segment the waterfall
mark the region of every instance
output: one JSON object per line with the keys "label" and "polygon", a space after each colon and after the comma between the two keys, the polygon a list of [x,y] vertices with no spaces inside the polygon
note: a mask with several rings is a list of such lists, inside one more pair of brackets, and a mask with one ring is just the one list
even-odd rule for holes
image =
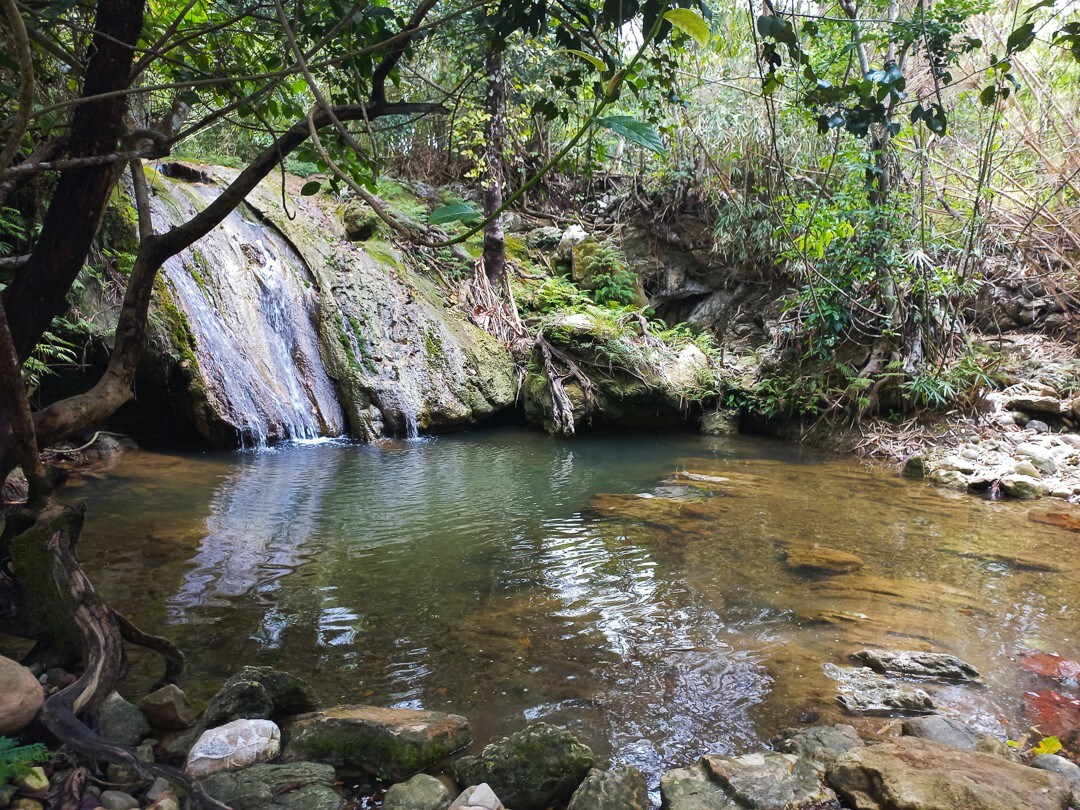
{"label": "waterfall", "polygon": [[[197,428],[208,438],[219,441],[238,440],[242,446],[264,445],[268,442],[342,435],[346,423],[336,391],[322,362],[317,333],[319,293],[304,262],[275,230],[255,220],[243,205],[194,246],[169,259],[161,269],[167,300],[158,295],[157,308],[175,347],[183,352],[193,394],[206,403],[195,403]],[[219,188],[209,183],[176,181],[157,173],[151,200],[155,228],[160,231],[189,219],[219,196]]]}

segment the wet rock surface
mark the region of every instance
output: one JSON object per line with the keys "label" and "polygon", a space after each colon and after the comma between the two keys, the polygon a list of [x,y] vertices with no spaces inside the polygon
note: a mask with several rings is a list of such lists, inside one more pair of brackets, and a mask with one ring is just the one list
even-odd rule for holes
{"label": "wet rock surface", "polygon": [[138,707],[126,700],[114,691],[103,702],[97,714],[97,729],[103,738],[123,745],[134,746],[149,734],[151,729],[146,717]]}
{"label": "wet rock surface", "polygon": [[296,676],[268,667],[245,667],[228,679],[211,700],[201,720],[204,726],[215,726],[239,719],[268,719],[279,721],[289,716],[314,710],[320,705],[317,696],[308,684]]}
{"label": "wet rock surface", "polygon": [[194,744],[188,755],[185,771],[192,776],[199,777],[215,773],[241,769],[276,758],[281,748],[281,733],[277,725],[271,721],[241,719],[205,731]]}
{"label": "wet rock surface", "polygon": [[195,725],[196,718],[185,693],[174,684],[168,684],[143,698],[139,703],[139,707],[153,728],[164,729],[184,729]]}
{"label": "wet rock surface", "polygon": [[542,723],[538,723],[485,747],[479,755],[461,758],[450,769],[459,784],[475,785],[486,782],[507,806],[516,810],[545,810],[548,806],[568,800],[584,779],[594,764],[594,757],[591,750],[579,742],[565,729]]}
{"label": "wet rock surface", "polygon": [[589,771],[585,779],[574,793],[566,810],[649,810],[650,805],[646,780],[641,772],[630,766],[625,766],[606,771],[595,768]]}
{"label": "wet rock surface", "polygon": [[844,724],[829,725],[786,730],[771,741],[774,748],[781,752],[797,755],[803,761],[811,763],[821,772],[835,757],[852,749],[866,745],[852,726]]}
{"label": "wet rock surface", "polygon": [[[472,739],[468,721],[462,716],[429,711],[363,706],[342,706],[296,717],[286,728],[286,742],[283,758],[288,761],[316,760],[340,767],[356,768],[383,779],[406,779],[468,745]],[[458,780],[468,784],[476,784],[484,780]]]}
{"label": "wet rock surface", "polygon": [[383,800],[383,810],[445,810],[450,806],[453,796],[444,783],[435,777],[425,774],[418,774],[407,781],[393,785],[387,791]]}
{"label": "wet rock surface", "polygon": [[979,672],[969,664],[950,654],[924,651],[888,650],[863,650],[853,655],[853,659],[878,673],[911,676],[918,678],[937,679],[949,681],[974,681],[980,678]]}
{"label": "wet rock surface", "polygon": [[806,545],[791,543],[785,546],[784,552],[787,565],[795,570],[815,574],[832,575],[856,572],[864,566],[863,560],[852,553],[816,544]]}
{"label": "wet rock surface", "polygon": [[926,739],[957,748],[975,750],[984,735],[977,734],[960,721],[939,715],[934,715],[925,717],[910,718],[903,721],[902,730],[902,735]]}
{"label": "wet rock surface", "polygon": [[260,764],[232,773],[220,773],[209,776],[202,780],[202,785],[209,795],[236,810],[270,810],[274,808],[289,808],[293,810],[337,810],[343,806],[343,801],[334,788],[335,770],[329,765],[306,762],[285,764]]}
{"label": "wet rock surface", "polygon": [[935,707],[929,695],[922,689],[886,679],[869,668],[840,667],[826,663],[823,668],[827,675],[838,683],[838,701],[848,713],[864,715],[882,715],[896,713],[912,713],[921,714],[933,711]]}

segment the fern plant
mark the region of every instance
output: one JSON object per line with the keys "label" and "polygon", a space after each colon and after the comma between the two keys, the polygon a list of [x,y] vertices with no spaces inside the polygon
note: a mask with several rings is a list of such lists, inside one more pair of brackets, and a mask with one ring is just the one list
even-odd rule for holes
{"label": "fern plant", "polygon": [[43,761],[49,753],[43,744],[18,745],[16,741],[7,737],[0,736],[0,786],[15,777],[27,775],[32,772],[33,766]]}

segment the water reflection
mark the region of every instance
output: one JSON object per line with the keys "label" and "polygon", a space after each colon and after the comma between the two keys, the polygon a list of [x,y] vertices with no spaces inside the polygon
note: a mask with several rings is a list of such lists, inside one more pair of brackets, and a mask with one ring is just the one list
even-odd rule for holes
{"label": "water reflection", "polygon": [[[1020,697],[1027,688],[1043,688],[1013,660],[1022,650],[1046,647],[1077,658],[1077,563],[1059,554],[1065,531],[1027,521],[1027,505],[946,499],[923,487],[863,467],[769,443],[687,437],[581,438],[570,444],[531,434],[508,431],[419,442],[286,447],[274,452],[168,459],[144,453],[121,462],[117,481],[84,485],[90,509],[84,554],[108,599],[177,639],[191,655],[192,692],[202,700],[243,663],[279,666],[311,680],[326,702],[360,702],[451,710],[469,715],[479,744],[538,718],[567,725],[605,756],[635,764],[654,776],[705,751],[738,752],[753,748],[793,721],[843,721],[823,662],[843,663],[860,646],[939,649],[967,658],[987,676],[985,687],[937,687],[933,698],[947,711],[975,718],[987,730],[1017,734],[1025,727]],[[808,575],[785,564],[785,549],[814,543],[859,556],[863,567],[837,576]]]}

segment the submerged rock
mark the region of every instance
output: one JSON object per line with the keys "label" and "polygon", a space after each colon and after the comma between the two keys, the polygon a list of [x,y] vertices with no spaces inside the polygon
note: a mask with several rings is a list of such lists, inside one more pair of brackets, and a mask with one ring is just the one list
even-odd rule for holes
{"label": "submerged rock", "polygon": [[974,681],[980,678],[979,672],[969,664],[955,656],[944,653],[917,651],[899,651],[874,649],[861,651],[851,657],[876,672],[945,680]]}
{"label": "submerged rock", "polygon": [[223,771],[237,770],[272,759],[278,755],[281,745],[281,732],[277,725],[270,720],[239,720],[205,731],[195,743],[188,755],[185,771],[191,776],[199,777]]}
{"label": "submerged rock", "polygon": [[841,807],[833,790],[822,783],[815,768],[794,755],[767,751],[733,758],[708,754],[690,768],[670,771],[661,777],[661,793],[665,810],[830,810]]}
{"label": "submerged rock", "polygon": [[237,719],[270,719],[279,721],[296,714],[313,711],[319,704],[316,694],[306,682],[296,676],[268,667],[245,667],[228,679],[211,700],[203,716],[203,724],[212,727]]}
{"label": "submerged rock", "polygon": [[486,782],[509,807],[515,810],[544,810],[551,805],[567,801],[584,779],[595,762],[592,751],[573,737],[567,730],[543,723],[537,723],[485,747],[478,756],[464,757],[452,765],[451,770],[459,784],[475,785]]}
{"label": "submerged rock", "polygon": [[106,739],[127,746],[134,746],[150,733],[150,724],[141,710],[114,691],[105,699],[97,713],[96,724],[99,734]]}
{"label": "submerged rock", "polygon": [[903,735],[925,739],[957,748],[975,750],[983,735],[979,735],[957,720],[939,715],[906,719],[901,726]]}
{"label": "submerged rock", "polygon": [[810,763],[820,772],[837,756],[848,751],[866,745],[851,725],[837,724],[796,729],[787,729],[771,741],[774,748],[781,752],[797,755],[803,761]]}
{"label": "submerged rock", "polygon": [[232,773],[217,773],[202,779],[201,784],[208,794],[235,810],[270,810],[274,808],[290,808],[294,810],[338,810],[344,803],[335,790],[335,772],[332,766],[307,762],[278,765],[260,764]]}
{"label": "submerged rock", "polygon": [[44,701],[44,691],[41,685],[30,670],[10,658],[0,656],[0,735],[12,735],[21,731],[34,720]]}
{"label": "submerged rock", "polygon": [[1065,778],[986,754],[961,750],[925,739],[902,737],[898,739],[849,751],[837,758],[827,772],[828,782],[842,798],[861,810],[1015,810],[1067,810],[1071,791]]}
{"label": "submerged rock", "polygon": [[839,667],[832,664],[824,664],[823,671],[839,683],[838,701],[849,713],[867,715],[901,713],[929,713],[935,708],[930,696],[923,690],[890,681],[868,668]]}
{"label": "submerged rock", "polygon": [[646,780],[641,772],[630,766],[623,766],[607,771],[592,769],[573,795],[566,810],[649,810],[650,805]]}
{"label": "submerged rock", "polygon": [[445,784],[435,777],[425,774],[418,774],[405,782],[392,785],[387,791],[383,800],[383,810],[446,810],[450,805],[453,798]]}
{"label": "submerged rock", "polygon": [[[363,706],[342,706],[319,712],[298,716],[287,728],[287,741],[283,757],[287,761],[315,760],[336,766],[357,768],[383,779],[406,779],[468,745],[472,740],[468,722],[463,716],[430,711]],[[465,784],[475,784],[482,780],[458,780]]]}
{"label": "submerged rock", "polygon": [[861,558],[851,553],[825,546],[788,544],[785,549],[786,564],[793,569],[817,574],[834,575],[854,572],[862,568],[864,563]]}

